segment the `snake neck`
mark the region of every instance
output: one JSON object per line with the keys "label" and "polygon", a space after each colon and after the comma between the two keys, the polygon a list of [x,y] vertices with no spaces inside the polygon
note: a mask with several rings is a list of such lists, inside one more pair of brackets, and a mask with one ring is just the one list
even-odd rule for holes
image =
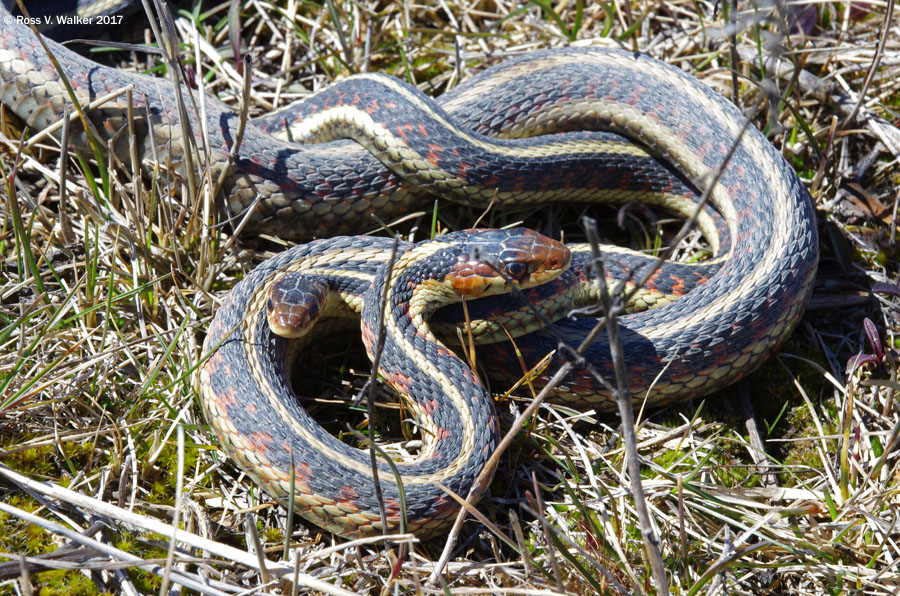
{"label": "snake neck", "polygon": [[423,456],[427,458],[439,447],[447,450],[448,436],[458,435],[459,451],[483,460],[490,456],[497,442],[499,432],[491,395],[466,363],[437,339],[427,325],[431,314],[445,304],[462,299],[445,282],[445,272],[456,258],[454,249],[438,241],[418,245],[399,255],[392,269],[376,277],[366,294],[361,319],[362,338],[369,356],[374,361],[378,346],[381,297],[386,296],[383,342],[378,367],[379,374],[401,397],[416,419],[422,432]]}

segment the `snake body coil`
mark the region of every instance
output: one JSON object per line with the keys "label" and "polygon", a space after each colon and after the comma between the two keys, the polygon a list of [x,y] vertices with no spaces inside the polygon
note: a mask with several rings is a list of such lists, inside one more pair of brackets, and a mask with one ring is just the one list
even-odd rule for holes
{"label": "snake body coil", "polygon": [[[435,102],[393,78],[375,75],[351,77],[289,112],[276,113],[250,126],[226,182],[223,210],[240,214],[259,196],[249,229],[298,239],[366,229],[371,212],[387,220],[421,204],[430,193],[476,205],[573,200],[643,200],[685,214],[695,208],[694,189],[709,193],[711,207],[700,218],[700,226],[718,253],[711,270],[697,266],[702,284],[676,302],[620,319],[632,392],[654,405],[709,393],[748,374],[776,349],[798,320],[811,289],[818,258],[814,211],[809,195],[782,156],[729,102],[681,71],[649,57],[625,51],[571,48],[527,54],[486,70]],[[309,418],[285,390],[284,342],[271,336],[264,312],[268,288],[287,271],[311,270],[328,277],[349,310],[362,310],[366,290],[384,271],[386,240],[343,238],[302,245],[265,263],[235,288],[209,328],[205,349],[217,349],[201,370],[201,396],[210,420],[228,452],[274,497],[287,500],[293,453],[296,503],[304,516],[348,536],[382,530],[367,471],[358,453],[334,440]],[[410,527],[434,531],[457,509],[435,485],[446,482],[463,491],[471,487],[496,435],[490,406],[458,399],[444,400],[436,411],[428,389],[409,390],[404,378],[419,374],[398,369],[384,376],[419,404],[412,410],[435,431],[427,452],[441,455],[403,471]],[[182,176],[185,147],[174,111],[174,91],[158,81],[97,66],[60,46],[50,45],[82,105],[131,83],[138,104],[148,101],[149,117],[139,122],[142,161],[155,157]],[[0,30],[0,99],[34,128],[46,128],[70,107],[58,75],[27,27],[15,26]],[[423,341],[416,325],[396,328],[398,342],[387,366],[403,361],[435,379],[449,369],[438,347],[414,351]],[[209,102],[210,168],[222,168],[233,144],[238,116],[217,101]],[[88,112],[102,141],[127,158],[125,102],[121,97]],[[560,398],[609,410],[613,402],[583,370],[575,370],[558,389]],[[517,339],[529,367],[558,345],[557,338],[541,331]],[[521,367],[512,351],[496,348],[481,358],[488,370],[517,375]],[[396,525],[401,496],[389,472],[382,470],[389,525]],[[595,368],[610,373],[609,350],[602,333],[585,355]],[[593,321],[559,322],[557,331],[577,346]],[[287,128],[294,138],[322,144],[302,145],[275,140],[269,134]],[[646,262],[625,254],[620,260],[626,270],[644,267]],[[670,275],[669,286],[677,290],[681,280],[669,268],[656,276]],[[196,116],[190,116],[195,136],[188,144],[202,142]],[[550,376],[563,360],[562,352],[544,374]],[[397,318],[412,305],[396,302]],[[87,145],[83,133],[74,135],[75,144]],[[427,249],[411,246],[404,255]]]}
{"label": "snake body coil", "polygon": [[[297,246],[260,265],[228,295],[209,329],[206,346],[215,349],[201,372],[202,398],[207,417],[217,431],[227,451],[268,492],[283,502],[290,493],[290,464],[293,451],[296,510],[312,521],[337,533],[353,535],[382,527],[367,452],[352,448],[322,430],[296,401],[286,369],[290,342],[274,335],[265,316],[244,317],[247,310],[259,314],[265,307],[271,287],[287,276],[298,276],[325,286],[335,301],[327,311],[361,311],[363,339],[370,353],[375,349],[382,293],[388,285],[386,333],[379,372],[397,388],[422,429],[423,450],[412,464],[396,464],[402,476],[406,505],[403,509],[395,477],[384,461],[378,464],[388,524],[397,528],[404,509],[409,529],[429,533],[446,524],[458,508],[437,486],[438,482],[462,495],[485,488],[473,484],[495,448],[499,429],[489,393],[462,360],[436,340],[422,324],[432,309],[447,302],[447,295],[481,296],[508,290],[507,278],[471,255],[475,250],[492,255],[491,265],[516,263],[523,269],[514,273],[517,285],[526,288],[559,275],[569,261],[569,251],[561,244],[528,230],[461,232],[418,244],[401,243],[395,267],[387,273],[383,259],[391,251],[390,239],[346,236]],[[228,328],[228,321],[242,320],[239,329]],[[335,316],[323,310],[321,317]]]}

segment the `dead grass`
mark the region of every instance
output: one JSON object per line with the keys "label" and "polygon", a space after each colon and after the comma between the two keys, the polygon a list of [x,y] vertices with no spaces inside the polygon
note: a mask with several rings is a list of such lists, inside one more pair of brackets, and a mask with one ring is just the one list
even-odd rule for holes
{"label": "dead grass", "polygon": [[[346,543],[299,523],[290,534],[289,561],[281,562],[286,514],[221,458],[198,410],[195,375],[204,330],[223,290],[281,245],[273,239],[230,238],[199,197],[175,188],[165,177],[135,180],[130,166],[88,165],[68,155],[61,170],[58,146],[52,139],[19,154],[21,131],[13,117],[3,121],[2,172],[17,171],[0,210],[0,462],[0,554],[0,594],[159,593],[165,580],[212,593],[292,593],[293,577],[310,591],[533,594],[609,592],[771,594],[895,593],[900,587],[898,529],[897,389],[898,301],[897,233],[900,84],[900,27],[891,3],[798,2],[787,6],[715,6],[706,2],[508,2],[481,0],[427,3],[330,2],[324,5],[254,0],[243,3],[241,35],[255,57],[251,113],[264,113],[353,72],[379,71],[408,80],[430,94],[440,94],[484,65],[521,52],[570,44],[619,46],[647,52],[686,70],[737,101],[796,168],[814,195],[821,225],[822,257],[812,305],[784,351],[743,385],[706,400],[646,416],[636,428],[643,486],[668,586],[653,583],[643,549],[617,419],[544,405],[504,456],[491,492],[477,507],[494,527],[467,522],[438,584],[427,584],[444,542],[417,542],[410,535]],[[234,69],[225,4],[179,14],[180,56],[219,98],[238,106],[242,81]],[[479,214],[449,209],[443,221],[468,226]],[[171,552],[168,537],[175,514],[186,534]],[[506,426],[524,405],[506,401],[498,406]],[[322,395],[353,392],[345,378]],[[860,368],[847,364],[858,352],[870,355]],[[731,31],[739,64],[732,72]]]}

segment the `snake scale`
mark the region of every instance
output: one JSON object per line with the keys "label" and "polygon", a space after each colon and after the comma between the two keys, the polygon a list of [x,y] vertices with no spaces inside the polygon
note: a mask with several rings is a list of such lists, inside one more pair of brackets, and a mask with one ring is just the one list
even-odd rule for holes
{"label": "snake scale", "polygon": [[[325,432],[303,411],[289,388],[284,367],[290,343],[272,334],[265,313],[270,289],[286,275],[300,274],[327,283],[343,314],[363,313],[363,339],[371,346],[373,289],[388,284],[391,306],[382,376],[396,387],[425,434],[423,451],[414,462],[399,463],[410,529],[430,534],[447,525],[457,508],[437,484],[445,484],[461,494],[484,489],[473,483],[497,439],[497,419],[475,376],[424,327],[433,306],[424,291],[446,295],[465,269],[490,276],[473,254],[533,243],[535,256],[559,255],[555,241],[517,231],[501,238],[460,236],[401,246],[397,270],[386,271],[389,240],[356,236],[328,237],[370,229],[372,213],[387,221],[439,198],[480,206],[505,206],[562,201],[644,201],[686,215],[694,209],[697,192],[710,194],[698,223],[717,253],[709,265],[663,267],[650,283],[683,295],[690,274],[699,285],[677,300],[620,318],[632,394],[655,405],[711,393],[750,373],[777,348],[800,318],[816,271],[818,248],[813,203],[797,176],[776,149],[729,102],[686,73],[647,56],[621,50],[566,48],[525,54],[485,69],[435,101],[394,78],[372,73],[350,77],[285,112],[275,112],[249,125],[235,163],[227,170],[220,205],[226,215],[248,215],[247,233],[264,232],[292,239],[325,238],[291,248],[257,268],[228,295],[210,326],[204,347],[212,352],[199,377],[204,410],[227,452],[269,493],[283,502],[293,493],[299,513],[328,529],[351,537],[385,530],[373,490],[367,453],[353,449]],[[172,86],[154,79],[102,67],[52,42],[48,45],[82,105],[132,84],[138,117],[138,157],[149,170],[154,159],[179,176],[187,175]],[[33,128],[43,130],[72,106],[57,72],[31,30],[14,20],[0,31],[0,100]],[[210,97],[206,119],[210,149],[207,166],[215,172],[223,168],[236,136],[238,114]],[[594,321],[579,319],[558,321],[554,330],[529,333],[516,340],[528,367],[565,339],[577,346]],[[128,159],[125,105],[121,95],[87,112],[101,141],[123,159]],[[555,390],[559,400],[608,410],[614,405],[592,376],[577,367]],[[514,351],[496,346],[479,357],[485,369],[517,379],[523,368]],[[378,469],[390,529],[400,522],[401,493],[391,469],[382,463]],[[584,355],[600,373],[611,374],[609,347],[601,333]],[[625,276],[646,266],[646,258],[606,248]],[[591,277],[584,247],[570,246],[576,279]],[[566,358],[561,349],[536,383],[545,383]],[[70,142],[86,149],[86,134],[75,120]],[[193,144],[201,144],[199,116],[190,113]],[[537,302],[550,300],[541,288],[526,289]]]}

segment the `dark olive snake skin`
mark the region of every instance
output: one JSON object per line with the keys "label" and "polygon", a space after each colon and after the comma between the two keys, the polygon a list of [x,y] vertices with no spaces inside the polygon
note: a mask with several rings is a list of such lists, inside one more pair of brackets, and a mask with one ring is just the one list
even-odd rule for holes
{"label": "dark olive snake skin", "polygon": [[[685,214],[694,209],[694,188],[705,191],[743,128],[743,117],[733,105],[687,74],[646,56],[618,50],[568,48],[524,55],[487,69],[435,103],[398,80],[378,75],[354,76],[303,102],[294,112],[275,113],[249,127],[236,165],[229,171],[222,206],[228,214],[242,213],[257,195],[264,197],[251,217],[250,229],[294,239],[367,230],[371,212],[387,221],[432,200],[433,195],[477,205],[573,200],[646,201]],[[696,265],[698,286],[677,301],[620,319],[633,397],[657,405],[708,394],[750,373],[774,351],[798,321],[811,288],[819,256],[814,211],[808,192],[776,149],[753,127],[746,131],[710,194],[711,207],[699,222],[718,254],[710,266]],[[364,455],[337,441],[310,419],[285,387],[285,342],[271,335],[264,315],[267,289],[283,272],[304,269],[332,276],[337,293],[347,298],[345,312],[363,310],[359,299],[384,272],[386,241],[372,238],[339,238],[302,245],[263,264],[235,288],[211,325],[204,350],[215,350],[201,370],[201,397],[208,417],[228,453],[274,498],[287,500],[291,451],[294,457],[295,501],[304,517],[349,537],[383,530]],[[409,527],[426,534],[443,527],[457,509],[436,484],[443,483],[464,494],[470,489],[497,436],[490,404],[476,411],[453,399],[436,407],[431,390],[476,391],[455,386],[457,380],[475,381],[471,373],[454,373],[453,383],[438,382],[450,352],[429,339],[422,358],[413,348],[430,334],[416,325],[394,327],[398,342],[384,364],[383,376],[416,403],[409,406],[424,428],[436,429],[425,452],[441,454],[416,461],[403,476]],[[28,29],[16,25],[0,30],[0,100],[36,129],[57,120],[68,102],[55,73]],[[152,127],[163,164],[183,176],[183,146],[169,84],[100,67],[57,45],[50,45],[83,103],[130,83],[140,104],[149,96],[151,119],[140,123],[141,133]],[[209,114],[212,169],[226,161],[238,115],[212,100]],[[614,406],[589,375],[576,369],[557,390],[558,398],[607,410]],[[90,113],[98,129],[116,152],[127,158],[124,98]],[[529,367],[559,344],[548,332],[535,332],[516,339]],[[522,368],[513,351],[492,347],[478,358],[487,370],[516,377]],[[399,520],[399,491],[389,471],[382,478],[389,525],[394,530]],[[602,334],[585,355],[596,368],[611,373],[607,345]],[[560,321],[555,328],[576,346],[593,320]],[[323,143],[304,146],[273,139],[269,134],[290,125],[294,139]],[[681,294],[675,269],[662,269],[655,280]],[[147,134],[140,134],[140,158],[147,163],[152,153]],[[445,245],[440,242],[403,247],[406,255]],[[646,266],[646,261],[625,256],[620,259],[624,270]],[[564,359],[563,349],[539,380],[546,382]],[[431,381],[430,389],[406,381],[423,372]],[[398,298],[393,315],[402,318],[410,304]],[[423,265],[412,260],[410,274],[421,275]],[[76,146],[87,145],[83,133],[73,135]],[[584,248],[572,247],[577,262]],[[549,299],[531,288],[537,300]]]}

